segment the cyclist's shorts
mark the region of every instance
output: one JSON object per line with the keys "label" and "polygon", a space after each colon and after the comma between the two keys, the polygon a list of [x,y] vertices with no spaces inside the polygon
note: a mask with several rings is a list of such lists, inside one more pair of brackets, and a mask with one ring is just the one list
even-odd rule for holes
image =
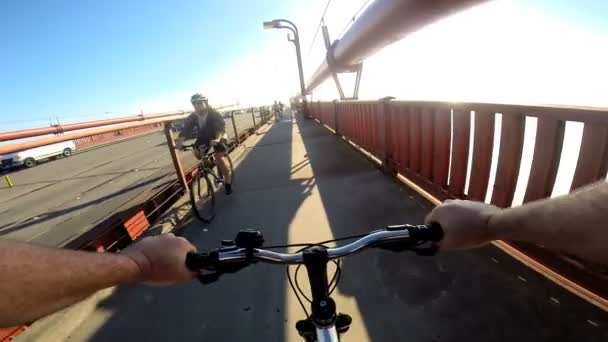
{"label": "cyclist's shorts", "polygon": [[[193,148],[192,150],[195,157],[199,160],[208,153],[211,149],[212,148],[206,145],[200,145],[196,148]],[[213,153],[226,153],[228,150],[227,140],[223,138],[221,138],[219,142],[212,147],[213,149]]]}

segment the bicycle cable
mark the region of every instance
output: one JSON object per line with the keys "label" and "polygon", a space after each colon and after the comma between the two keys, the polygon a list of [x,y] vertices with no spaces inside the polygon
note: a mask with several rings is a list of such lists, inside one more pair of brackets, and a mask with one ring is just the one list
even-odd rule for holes
{"label": "bicycle cable", "polygon": [[[312,303],[312,300],[306,296],[304,292],[301,288],[298,281],[298,272],[302,265],[298,265],[294,274],[294,278],[293,280],[290,273],[289,264],[286,268],[286,273],[290,286],[307,318],[311,318],[305,306],[300,295],[310,303]],[[314,246],[318,246],[328,248],[325,244],[335,242],[360,238],[367,236],[369,234],[360,234],[358,235],[353,235],[324,241],[317,243],[304,243],[280,245],[268,246],[264,246],[265,249],[273,249],[295,247],[303,247],[295,252],[297,253]],[[331,260],[336,265],[336,269],[329,284],[329,290],[328,295],[331,295],[337,287],[341,276],[341,266],[339,260]]]}

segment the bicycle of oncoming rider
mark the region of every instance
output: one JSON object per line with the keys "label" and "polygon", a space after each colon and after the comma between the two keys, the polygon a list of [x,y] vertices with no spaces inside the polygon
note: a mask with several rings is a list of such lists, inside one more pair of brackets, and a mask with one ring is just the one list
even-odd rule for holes
{"label": "bicycle of oncoming rider", "polygon": [[[437,247],[433,242],[440,241],[444,233],[438,224],[424,225],[405,225],[389,226],[363,235],[351,236],[317,243],[262,247],[264,242],[262,232],[253,230],[246,230],[239,232],[234,240],[223,240],[219,249],[187,254],[186,267],[198,273],[198,278],[204,284],[215,282],[225,273],[234,273],[254,263],[261,262],[289,265],[298,265],[295,275],[295,287],[287,268],[288,281],[307,317],[297,322],[296,328],[305,341],[339,341],[340,335],[348,330],[352,321],[350,315],[336,312],[336,305],[331,296],[340,278],[340,268],[339,259],[362,251],[367,248],[374,247],[398,252],[410,250],[422,255],[434,255]],[[297,281],[298,270],[302,265],[306,267],[312,295],[310,315],[299,296],[309,299],[303,293]],[[333,248],[327,247],[323,244],[356,238],[352,243]],[[270,249],[304,246],[295,253],[279,253]],[[327,269],[327,262],[334,262],[337,267],[332,279],[328,282]]]}
{"label": "bicycle of oncoming rider", "polygon": [[[200,154],[200,159],[190,184],[190,189],[189,194],[192,207],[193,213],[199,220],[208,223],[214,218],[215,214],[216,191],[223,182],[223,176],[220,168],[216,165],[213,148],[203,148]],[[231,175],[231,184],[234,185],[234,173],[233,164],[230,156],[226,152],[224,159]],[[191,143],[190,145],[183,145],[184,150],[191,148],[199,148]]]}

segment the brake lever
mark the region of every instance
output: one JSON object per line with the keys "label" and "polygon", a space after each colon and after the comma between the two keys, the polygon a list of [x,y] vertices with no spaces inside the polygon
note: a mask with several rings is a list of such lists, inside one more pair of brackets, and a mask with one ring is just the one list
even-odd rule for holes
{"label": "brake lever", "polygon": [[438,253],[438,248],[435,244],[431,242],[427,242],[419,246],[412,246],[412,244],[408,244],[401,242],[397,242],[393,243],[385,243],[376,247],[381,249],[386,250],[393,252],[398,252],[411,251],[421,256],[433,256]]}
{"label": "brake lever", "polygon": [[[214,250],[197,253],[187,253],[185,263],[187,268],[194,271],[198,280],[203,284],[209,284],[218,280],[221,275],[228,273],[235,273],[255,262],[253,258],[253,249],[259,247],[263,244],[264,240],[261,232],[253,230],[246,230],[238,232],[235,241],[222,241],[222,247]],[[247,251],[245,260],[220,263],[220,253],[223,251],[233,250],[235,248],[243,248]]]}
{"label": "brake lever", "polygon": [[199,281],[204,285],[206,285],[214,282],[218,280],[222,273],[218,272],[213,272],[215,273],[205,274],[199,274],[196,276]]}
{"label": "brake lever", "polygon": [[400,241],[396,242],[385,242],[378,245],[375,247],[380,249],[387,250],[393,252],[402,252],[408,250],[413,250],[412,245],[411,243],[404,243],[403,241]]}
{"label": "brake lever", "polygon": [[427,242],[422,245],[410,249],[419,256],[432,256],[436,255],[439,249],[437,245],[431,242]]}
{"label": "brake lever", "polygon": [[222,275],[230,273],[235,273],[248,266],[251,262],[245,261],[215,266],[211,273],[204,273],[205,270],[212,271],[208,269],[203,269],[199,270],[196,276],[199,281],[204,285],[212,283],[218,280]]}

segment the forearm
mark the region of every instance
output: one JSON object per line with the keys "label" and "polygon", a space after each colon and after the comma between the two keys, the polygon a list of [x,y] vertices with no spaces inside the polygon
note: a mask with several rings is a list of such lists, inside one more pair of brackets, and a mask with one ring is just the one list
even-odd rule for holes
{"label": "forearm", "polygon": [[68,306],[101,289],[121,284],[135,282],[141,274],[138,266],[131,258],[121,255],[105,253],[95,253],[47,248],[21,243],[6,241],[0,241],[0,326],[8,326],[26,323]]}
{"label": "forearm", "polygon": [[602,183],[587,187],[569,195],[535,202],[518,207],[503,210],[493,216],[488,223],[493,238],[500,239],[530,242],[542,245],[548,248],[559,250],[608,265],[608,200],[608,183]]}

